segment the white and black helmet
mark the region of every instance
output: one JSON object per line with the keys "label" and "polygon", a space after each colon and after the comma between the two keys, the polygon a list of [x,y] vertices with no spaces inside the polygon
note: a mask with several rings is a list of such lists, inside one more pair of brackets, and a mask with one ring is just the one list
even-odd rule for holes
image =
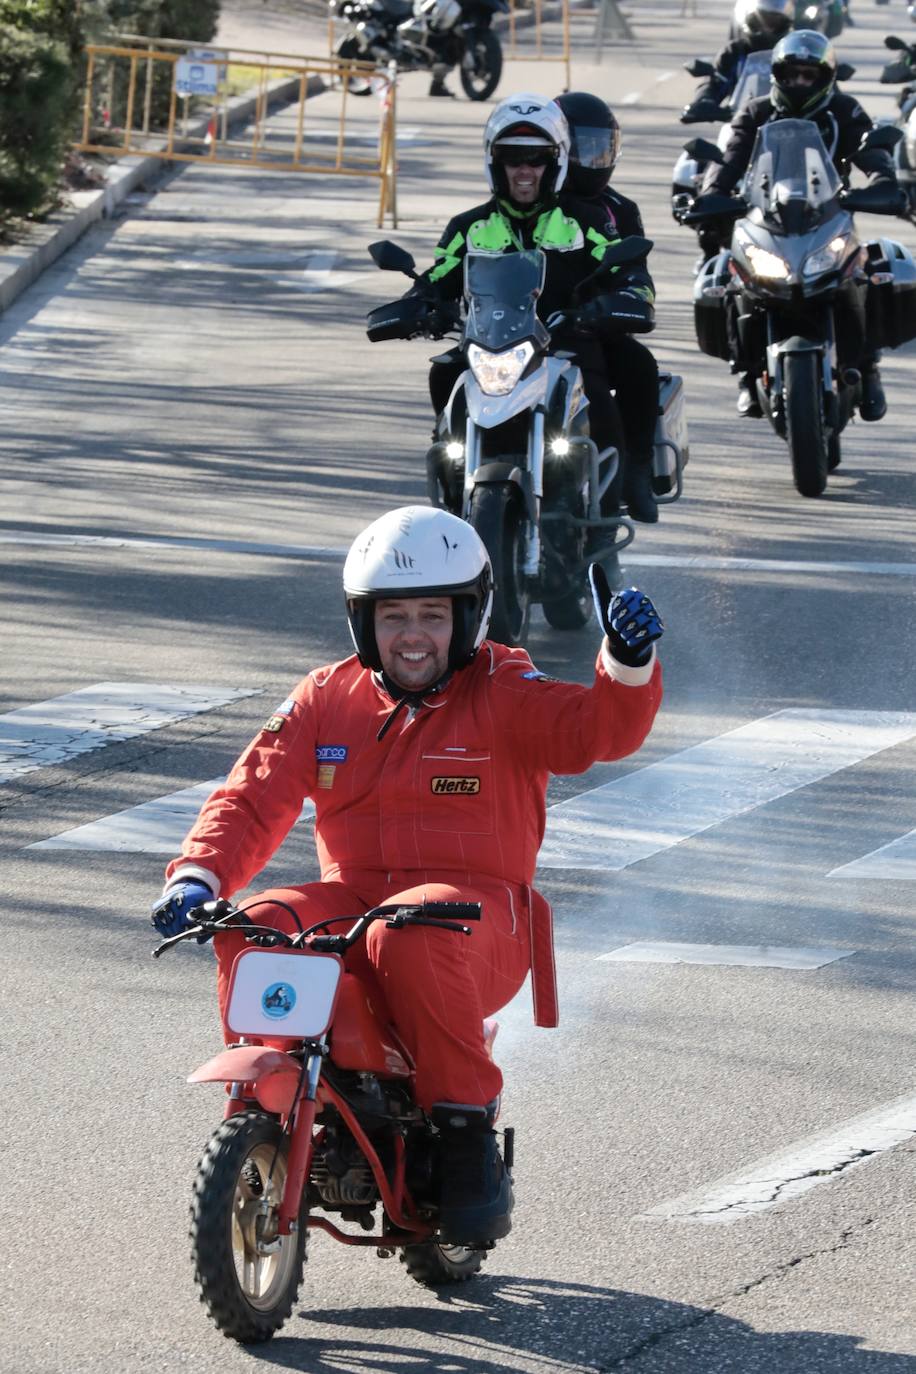
{"label": "white and black helmet", "polygon": [[387,513],[368,526],[354,539],[344,566],[343,580],[350,631],[360,661],[366,669],[382,669],[375,633],[374,604],[377,600],[406,597],[452,597],[453,629],[447,667],[454,671],[469,664],[486,636],[492,610],[493,580],[490,560],[482,540],[471,526],[446,510],[422,506],[406,506]]}
{"label": "white and black helmet", "polygon": [[487,121],[484,136],[485,170],[490,190],[499,197],[507,198],[508,189],[504,173],[499,163],[497,147],[509,148],[530,147],[550,152],[551,159],[541,184],[541,200],[557,193],[564,184],[569,163],[570,135],[567,120],[561,108],[555,101],[538,95],[524,93],[506,98],[498,104]]}
{"label": "white and black helmet", "polygon": [[744,9],[742,21],[742,29],[747,38],[766,33],[774,42],[792,29],[795,15],[795,0],[752,0]]}

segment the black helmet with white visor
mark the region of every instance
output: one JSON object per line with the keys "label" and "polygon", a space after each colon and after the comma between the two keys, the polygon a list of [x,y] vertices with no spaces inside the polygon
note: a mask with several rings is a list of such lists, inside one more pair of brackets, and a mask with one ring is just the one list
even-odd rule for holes
{"label": "black helmet with white visor", "polygon": [[452,599],[453,627],[447,667],[452,672],[469,664],[487,635],[493,602],[493,580],[490,560],[481,538],[469,524],[443,509],[421,506],[406,506],[387,513],[368,526],[355,539],[345,561],[343,580],[349,626],[359,660],[367,668],[380,672],[382,665],[375,633],[375,603],[381,600],[415,597],[448,597]]}

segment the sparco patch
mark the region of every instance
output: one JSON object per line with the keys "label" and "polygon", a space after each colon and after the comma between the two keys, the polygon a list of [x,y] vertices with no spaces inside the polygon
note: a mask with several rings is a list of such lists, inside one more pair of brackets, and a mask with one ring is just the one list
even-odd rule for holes
{"label": "sparco patch", "polygon": [[322,763],[341,763],[346,761],[348,754],[348,746],[338,745],[317,745],[315,752],[317,762]]}
{"label": "sparco patch", "polygon": [[480,791],[480,776],[438,776],[431,779],[431,791],[437,795],[449,795],[453,794],[470,795],[477,795]]}

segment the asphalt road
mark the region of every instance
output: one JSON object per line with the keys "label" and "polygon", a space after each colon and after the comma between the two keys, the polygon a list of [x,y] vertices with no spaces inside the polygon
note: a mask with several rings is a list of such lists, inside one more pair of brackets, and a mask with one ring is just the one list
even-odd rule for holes
{"label": "asphalt road", "polygon": [[[424,496],[422,456],[429,429],[423,343],[371,346],[362,331],[365,310],[402,289],[370,266],[365,245],[378,237],[371,186],[235,170],[181,170],[90,234],[0,320],[0,575],[3,597],[0,728],[23,746],[0,787],[0,850],[5,892],[2,1006],[4,1300],[0,1306],[2,1374],[252,1370],[566,1373],[570,1371],[911,1374],[916,1368],[913,1010],[913,766],[916,761],[913,466],[916,352],[886,356],[889,417],[844,435],[843,464],[820,501],[795,494],[784,447],[763,423],[736,420],[733,379],[694,345],[690,293],[694,240],[669,219],[667,182],[683,136],[675,116],[693,88],[680,63],[723,42],[729,10],[720,0],[698,20],[659,0],[633,9],[639,44],[609,49],[600,68],[576,58],[572,82],[616,103],[625,131],[617,184],[642,203],[659,297],[656,352],[689,389],[691,454],[685,498],[637,538],[626,566],[664,612],[666,701],[640,756],[554,783],[541,886],[557,909],[562,1028],[533,1030],[527,991],[503,1014],[498,1049],[508,1082],[503,1119],[517,1128],[517,1225],[472,1285],[437,1295],[414,1286],[399,1265],[316,1238],[294,1318],[270,1347],[244,1350],[218,1336],[196,1301],[186,1250],[187,1209],[195,1161],[221,1111],[220,1093],[183,1080],[217,1045],[210,955],[195,948],[154,965],[146,919],[165,857],[143,848],[133,813],[115,849],[108,818],[217,777],[304,671],[346,654],[339,553],[374,515]],[[425,262],[448,215],[483,198],[479,138],[485,107],[426,99],[422,76],[402,83],[399,240]],[[107,717],[92,737],[46,702],[108,683],[168,687],[160,717],[137,705],[132,734]],[[861,1],[839,51],[859,68],[851,87],[874,113],[891,113],[891,93],[877,85],[882,35],[903,17]],[[529,647],[542,670],[588,682],[597,642],[593,629],[562,637],[536,618]],[[317,873],[306,823],[270,864],[264,880],[305,881]],[[559,87],[557,66],[509,64],[500,92]],[[769,1180],[748,1210],[722,1199],[721,1180]],[[859,230],[916,243],[912,226],[863,219]],[[636,943],[657,946],[634,961],[600,957]],[[29,744],[51,720],[58,730],[42,756]],[[705,945],[665,963],[660,945]],[[799,967],[799,950],[822,951],[820,967]]]}

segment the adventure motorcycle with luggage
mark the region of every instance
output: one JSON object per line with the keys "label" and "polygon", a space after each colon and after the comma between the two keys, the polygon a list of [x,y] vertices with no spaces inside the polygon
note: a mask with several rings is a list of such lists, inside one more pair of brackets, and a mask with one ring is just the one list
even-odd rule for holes
{"label": "adventure motorcycle with luggage", "polygon": [[[226,1336],[247,1344],[270,1339],[291,1314],[301,1282],[310,1234],[319,1229],[347,1246],[373,1247],[380,1258],[399,1256],[411,1278],[431,1288],[465,1281],[477,1273],[494,1243],[454,1245],[439,1231],[440,1135],[434,1122],[414,1102],[411,1059],[391,1024],[378,1015],[364,980],[344,966],[344,957],[379,919],[394,929],[423,925],[471,934],[464,922],[480,920],[480,903],[432,902],[414,906],[381,905],[357,917],[325,920],[293,936],[251,919],[258,902],[241,909],[217,899],[190,912],[194,925],[155,947],[155,957],[185,940],[203,942],[227,930],[243,930],[247,944],[233,964],[226,1020],[237,1040],[189,1075],[192,1083],[223,1082],[227,1091],[222,1122],[203,1151],[193,1190],[190,1231],[196,1284],[211,1319]],[[504,1165],[512,1171],[513,1131],[502,1131]],[[489,1045],[496,1033],[495,1021],[485,1026]],[[350,927],[335,935],[331,925]]]}
{"label": "adventure motorcycle with luggage", "polygon": [[[543,288],[546,262],[542,249],[501,254],[468,254],[465,260],[464,298],[466,313],[460,344],[466,364],[437,423],[436,439],[426,456],[429,501],[467,520],[479,534],[491,558],[495,583],[490,638],[514,647],[525,643],[532,604],[540,603],[549,625],[566,631],[583,627],[593,614],[587,574],[589,562],[614,561],[636,532],[628,517],[601,515],[601,499],[615,479],[620,456],[613,447],[600,454],[589,432],[588,405],[579,368],[570,353],[551,353],[551,329],[567,328],[578,307],[586,304],[577,293],[572,309],[544,323],[537,317],[537,302]],[[416,282],[415,291],[368,314],[368,336],[374,341],[420,337],[439,338],[459,326],[458,307],[440,297],[435,285],[417,276],[413,257],[392,243],[380,242],[369,247],[379,268],[402,272]],[[679,498],[688,450],[682,379],[663,374],[653,467],[653,486],[660,502]],[[652,244],[633,235],[610,246],[593,274],[579,287],[596,286],[617,267],[645,256]],[[601,325],[624,332],[644,332],[647,320],[622,292],[620,302]]]}
{"label": "adventure motorcycle with luggage", "polygon": [[909,44],[899,37],[891,35],[884,38],[885,47],[901,55],[885,66],[880,77],[881,84],[906,83],[898,96],[897,102],[900,113],[894,125],[901,129],[903,136],[894,147],[894,159],[898,184],[904,191],[907,197],[909,218],[916,224],[916,44]]}
{"label": "adventure motorcycle with luggage", "polygon": [[[786,119],[764,124],[758,131],[741,198],[707,194],[683,219],[693,224],[707,217],[733,223],[730,246],[704,264],[694,287],[694,319],[701,351],[730,362],[754,381],[760,409],[788,446],[795,486],[803,496],[816,497],[825,490],[828,473],[840,463],[840,436],[861,399],[861,372],[838,359],[836,318],[842,292],[864,292],[867,345],[871,348],[895,347],[916,336],[916,266],[907,249],[889,238],[863,244],[855,234],[853,210],[896,215],[901,207],[898,188],[879,184],[847,191],[813,121]],[[865,146],[890,146],[900,131],[874,127],[864,137]],[[699,155],[721,163],[722,155],[717,147],[700,139]]]}
{"label": "adventure motorcycle with luggage", "polygon": [[[330,0],[331,16],[346,23],[347,30],[335,49],[338,59],[396,65],[403,72],[426,70],[436,72],[458,67],[461,85],[469,99],[476,101],[486,100],[497,89],[502,71],[503,57],[500,39],[491,26],[495,14],[508,11],[508,0]],[[369,94],[371,81],[354,77],[348,84],[353,94]]]}

